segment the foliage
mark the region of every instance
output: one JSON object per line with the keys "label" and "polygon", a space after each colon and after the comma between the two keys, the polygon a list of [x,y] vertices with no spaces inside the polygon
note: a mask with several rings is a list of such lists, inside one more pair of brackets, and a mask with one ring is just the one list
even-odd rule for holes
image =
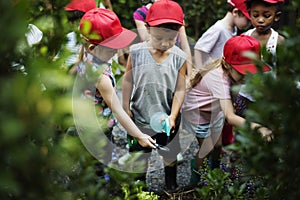
{"label": "foliage", "polygon": [[202,177],[203,181],[207,183],[201,188],[197,189],[198,192],[203,199],[240,199],[245,197],[243,194],[245,187],[246,184],[240,184],[239,181],[235,181],[229,178],[230,174],[231,173],[225,172],[224,172],[219,168],[208,172],[207,174],[203,174]]}
{"label": "foliage", "polygon": [[257,176],[263,177],[264,185],[268,192],[264,194],[270,199],[298,199],[300,195],[297,185],[300,180],[299,172],[300,172],[299,158],[296,153],[300,145],[299,136],[299,121],[300,119],[298,114],[300,110],[300,90],[299,86],[300,74],[300,64],[297,56],[300,52],[299,44],[300,38],[297,31],[293,30],[283,45],[277,49],[277,61],[276,76],[271,73],[264,74],[262,73],[248,77],[248,90],[253,92],[256,102],[250,106],[246,116],[248,121],[256,121],[271,129],[274,137],[273,141],[267,142],[262,138],[257,130],[251,130],[248,125],[240,129],[240,133],[237,138],[237,142],[235,148],[242,157],[248,169],[248,173]]}
{"label": "foliage", "polygon": [[133,183],[134,188],[132,189],[130,189],[130,185],[127,183],[122,184],[122,189],[125,195],[124,198],[126,200],[134,199],[141,200],[158,200],[159,198],[159,196],[155,194],[153,193],[155,192],[150,192],[144,191],[144,187],[146,186],[138,181],[137,181]]}
{"label": "foliage", "polygon": [[[243,128],[238,138],[238,148],[252,174],[256,174],[265,178],[266,185],[270,191],[270,198],[283,199],[295,199],[299,197],[300,193],[296,188],[300,178],[299,174],[300,166],[300,160],[295,154],[299,148],[300,142],[295,138],[299,138],[299,115],[295,114],[299,112],[300,106],[299,73],[299,61],[297,58],[300,52],[299,45],[300,37],[295,37],[287,40],[285,44],[279,49],[277,73],[276,78],[271,74],[264,75],[260,74],[249,79],[249,89],[255,89],[255,96],[257,103],[253,104],[246,117],[251,121],[255,120],[266,126],[272,130],[274,136],[274,140],[270,142],[264,141],[256,130],[250,130],[248,126]],[[289,61],[288,65],[285,61]],[[288,50],[293,49],[293,51]]]}
{"label": "foliage", "polygon": [[[120,183],[131,180],[126,176],[106,169],[100,176],[96,176],[95,167],[97,162],[84,147],[77,136],[66,134],[66,130],[73,126],[72,109],[72,89],[74,77],[69,75],[64,61],[70,52],[60,51],[66,41],[65,35],[75,27],[68,23],[64,7],[68,1],[22,1],[1,1],[0,6],[2,13],[1,27],[6,27],[1,31],[0,36],[3,42],[0,48],[2,54],[0,80],[1,88],[0,93],[1,97],[0,128],[1,161],[0,168],[0,199],[123,199],[123,194]],[[40,43],[33,46],[28,46],[25,37],[28,23],[32,23],[42,30],[43,37]],[[60,52],[59,57],[55,59],[53,58]]]}
{"label": "foliage", "polygon": [[[225,7],[226,1],[218,0],[206,1],[208,0],[193,0],[183,1],[179,0],[181,1],[176,1],[182,6],[185,16],[185,23],[187,35],[193,40],[197,40],[205,30],[206,30],[214,23],[219,19],[220,19],[225,15],[226,11]],[[113,2],[113,8],[120,18],[123,25],[127,28],[132,29],[136,29],[133,19],[133,13],[137,8],[142,6],[142,2],[131,0],[127,1],[121,0]]]}
{"label": "foliage", "polygon": [[134,29],[136,28],[135,25],[133,18],[133,14],[136,9],[141,6],[142,6],[142,3],[140,1],[130,0],[127,1],[123,0],[119,0],[112,3],[112,4],[114,12],[117,13],[118,17],[120,18],[121,24],[125,27],[129,29]]}
{"label": "foliage", "polygon": [[[93,166],[94,161],[84,148],[77,137],[71,137],[63,134],[66,128],[72,125],[70,89],[73,82],[72,78],[61,67],[63,63],[64,55],[54,63],[52,58],[59,50],[67,30],[60,27],[67,26],[66,21],[62,20],[64,16],[61,11],[57,11],[52,7],[46,7],[52,4],[46,1],[42,2],[22,1],[15,2],[7,1],[2,1],[0,7],[10,12],[3,12],[11,21],[9,32],[1,31],[1,40],[5,35],[4,44],[11,48],[1,49],[2,56],[1,77],[1,111],[0,115],[1,121],[1,170],[0,193],[1,199],[42,199],[74,199],[86,196],[99,196],[98,187],[95,181]],[[38,45],[31,47],[27,45],[24,37],[28,23],[45,24],[39,28],[43,29],[44,36],[42,42]],[[13,62],[17,63],[25,69],[22,74],[11,66]],[[64,0],[60,4],[54,5],[62,8]],[[13,21],[16,16],[17,23]],[[35,14],[31,16],[33,9]]]}
{"label": "foliage", "polygon": [[[17,1],[0,1],[0,10],[2,14],[0,23],[2,27],[0,37],[2,44],[0,48],[1,55],[0,82],[1,86],[0,139],[1,150],[0,157],[0,199],[124,199],[124,195],[129,198],[152,199],[158,198],[155,194],[143,191],[143,187],[139,185],[130,185],[133,181],[128,174],[120,173],[111,169],[105,169],[103,176],[95,176],[95,165],[96,161],[83,146],[78,137],[66,134],[66,130],[73,125],[71,102],[73,77],[68,74],[64,62],[68,52],[62,53],[58,59],[53,60],[66,41],[65,35],[75,27],[68,23],[66,15],[63,8],[67,0],[58,1],[40,0],[29,1],[21,0]],[[299,149],[299,106],[300,92],[298,82],[300,78],[300,65],[298,57],[300,53],[299,19],[295,17],[294,25],[287,27],[282,30],[288,38],[285,44],[279,49],[278,58],[278,72],[277,76],[259,74],[248,78],[249,88],[255,89],[255,97],[258,103],[252,105],[247,114],[248,121],[257,121],[273,130],[274,140],[266,143],[255,130],[251,130],[246,126],[240,129],[236,144],[232,147],[241,157],[243,161],[244,172],[253,177],[262,177],[254,183],[256,188],[263,187],[255,194],[256,199],[298,199],[300,194],[296,184],[300,182],[299,158],[297,154]],[[188,34],[197,37],[217,19],[223,14],[223,2],[198,0],[180,2],[185,10]],[[208,184],[199,192],[208,198],[213,197],[228,197],[237,198],[242,197],[245,179],[238,183],[230,179],[228,174],[215,169],[204,177]],[[134,26],[131,20],[133,11],[139,6],[139,2],[119,0],[113,4],[115,11],[122,19],[124,26],[130,28]],[[41,43],[32,47],[27,46],[24,36],[29,22],[38,26],[44,33]],[[292,1],[290,10],[291,16],[298,16],[296,10],[299,1]],[[18,63],[17,69],[12,67],[12,63]],[[195,18],[200,21],[191,26]],[[226,182],[228,190],[223,187]]]}
{"label": "foliage", "polygon": [[253,194],[253,189],[254,189],[253,185],[248,184],[251,182],[249,178],[245,177],[242,177],[241,165],[236,163],[232,164],[232,166],[222,163],[222,169],[218,168],[211,170],[208,164],[207,159],[205,159],[204,166],[197,172],[200,177],[200,182],[196,185],[200,186],[195,189],[195,194],[198,198],[205,199],[250,199]]}

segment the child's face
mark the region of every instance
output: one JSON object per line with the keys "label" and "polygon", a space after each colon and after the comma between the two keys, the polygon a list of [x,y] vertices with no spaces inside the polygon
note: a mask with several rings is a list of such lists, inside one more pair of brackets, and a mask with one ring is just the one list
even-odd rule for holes
{"label": "child's face", "polygon": [[117,50],[115,49],[113,49],[99,45],[95,45],[97,46],[94,46],[94,48],[89,48],[90,52],[91,53],[98,58],[105,62],[108,62],[117,52]]}
{"label": "child's face", "polygon": [[256,29],[257,32],[263,34],[268,32],[272,26],[274,22],[275,21],[279,20],[278,16],[277,9],[276,5],[266,6],[264,3],[256,1],[252,4],[250,11],[250,16],[252,24]]}
{"label": "child's face", "polygon": [[231,80],[232,84],[242,84],[244,82],[245,76],[241,74],[233,68],[232,67],[229,73],[229,76]]}
{"label": "child's face", "polygon": [[151,46],[155,49],[159,50],[160,51],[166,51],[175,45],[178,34],[178,31],[171,30],[169,29],[154,27],[150,27],[149,29]]}
{"label": "child's face", "polygon": [[245,15],[241,15],[234,19],[235,20],[234,23],[236,27],[240,30],[242,30],[248,27],[249,25],[250,27],[250,22],[246,16]]}

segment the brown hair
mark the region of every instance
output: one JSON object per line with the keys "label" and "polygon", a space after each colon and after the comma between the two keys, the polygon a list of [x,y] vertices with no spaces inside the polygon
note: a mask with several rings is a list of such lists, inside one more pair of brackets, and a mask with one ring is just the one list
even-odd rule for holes
{"label": "brown hair", "polygon": [[[173,30],[175,31],[179,31],[179,30],[182,26],[181,24],[173,23],[162,23],[164,24],[160,24],[156,26],[153,27],[157,27],[162,28]],[[152,27],[147,23],[146,23],[148,27]]]}
{"label": "brown hair", "polygon": [[84,53],[86,48],[89,48],[87,47],[91,44],[86,41],[85,41],[83,42],[82,43],[81,47],[78,57],[78,63],[83,61]]}
{"label": "brown hair", "polygon": [[[227,12],[231,12],[232,13],[234,8],[237,8],[235,7],[229,3],[228,4],[227,2],[226,7]],[[238,16],[240,16],[240,17],[244,15],[241,10],[238,9]]]}

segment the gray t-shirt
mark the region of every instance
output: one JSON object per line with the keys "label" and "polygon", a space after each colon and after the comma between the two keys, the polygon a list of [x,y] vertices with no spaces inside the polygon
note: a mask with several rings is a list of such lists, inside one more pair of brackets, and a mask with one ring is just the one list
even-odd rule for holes
{"label": "gray t-shirt", "polygon": [[[224,26],[220,20],[219,20],[206,31],[200,38],[195,45],[194,48],[195,49],[199,50],[208,54],[210,59],[214,60],[221,57],[223,54],[223,50],[225,42],[229,39],[237,34],[237,30],[233,33]],[[209,60],[203,60],[203,63],[205,63]]]}
{"label": "gray t-shirt", "polygon": [[148,47],[147,42],[143,42],[130,46],[130,52],[132,60],[133,88],[131,102],[131,110],[134,115],[135,123],[139,126],[149,128],[149,125],[151,116],[157,112],[164,112],[169,115],[171,111],[172,102],[177,82],[178,72],[181,68],[187,57],[183,51],[176,46],[173,46],[170,50],[169,56],[161,63],[157,64],[151,54]]}

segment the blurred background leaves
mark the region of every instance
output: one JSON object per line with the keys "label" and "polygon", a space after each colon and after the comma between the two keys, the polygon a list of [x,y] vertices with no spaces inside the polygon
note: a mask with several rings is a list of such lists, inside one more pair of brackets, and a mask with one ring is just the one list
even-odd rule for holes
{"label": "blurred background leaves", "polygon": [[[1,29],[0,36],[1,43],[0,92],[1,103],[0,120],[0,199],[101,199],[110,197],[109,192],[114,192],[114,199],[122,199],[122,189],[120,184],[95,179],[93,166],[95,161],[83,146],[78,137],[66,134],[66,130],[73,125],[72,110],[72,95],[73,77],[69,74],[64,62],[69,52],[61,53],[58,59],[53,59],[63,47],[66,41],[66,34],[74,30],[74,25],[68,23],[66,14],[63,8],[69,0],[52,1],[48,0],[9,0],[0,2],[1,19],[0,24]],[[273,130],[275,138],[271,143],[267,143],[254,131],[250,130],[247,126],[240,129],[240,134],[235,149],[243,158],[250,173],[264,177],[266,187],[269,192],[261,197],[267,196],[271,199],[297,199],[300,195],[297,187],[300,181],[298,149],[299,151],[300,92],[297,86],[300,77],[299,42],[299,1],[286,1],[287,3],[279,31],[288,36],[287,43],[278,50],[278,73],[277,78],[260,74],[249,78],[249,87],[255,88],[258,94],[264,94],[256,97],[259,103],[252,105],[247,115],[247,119],[258,121]],[[214,22],[222,17],[225,12],[223,1],[190,0],[186,1],[177,1],[184,7],[187,35],[195,40]],[[134,28],[132,17],[133,11],[142,4],[136,0],[120,1],[112,1],[114,10],[121,19],[123,25],[127,28]],[[40,43],[31,47],[27,45],[25,38],[29,23],[35,24],[43,33],[43,37]],[[119,182],[128,181],[126,174],[115,173]],[[11,66],[17,63],[17,67]]]}

